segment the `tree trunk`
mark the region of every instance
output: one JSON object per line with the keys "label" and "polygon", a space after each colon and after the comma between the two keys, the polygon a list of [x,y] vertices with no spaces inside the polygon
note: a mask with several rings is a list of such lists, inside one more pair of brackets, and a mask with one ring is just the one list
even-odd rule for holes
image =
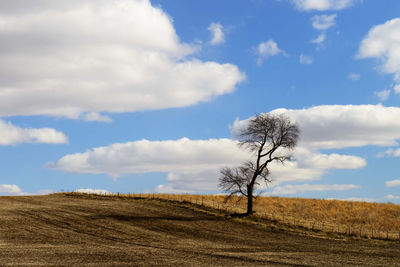
{"label": "tree trunk", "polygon": [[247,213],[245,214],[250,215],[253,213],[253,186],[249,185],[247,185],[247,201],[248,199],[247,208]]}

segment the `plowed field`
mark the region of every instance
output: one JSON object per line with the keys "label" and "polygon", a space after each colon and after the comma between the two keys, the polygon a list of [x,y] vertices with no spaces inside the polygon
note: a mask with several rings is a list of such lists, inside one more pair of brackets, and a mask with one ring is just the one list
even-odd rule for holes
{"label": "plowed field", "polygon": [[259,223],[249,220],[237,219],[190,204],[144,199],[129,199],[121,200],[114,198],[81,196],[65,194],[56,194],[47,196],[7,197],[0,197],[0,265],[21,266],[34,265],[53,266],[100,266],[153,265],[166,266],[170,265],[213,266],[217,265],[230,266],[345,266],[349,265],[368,266],[400,266],[400,242],[314,236],[294,231],[283,231],[265,222]]}

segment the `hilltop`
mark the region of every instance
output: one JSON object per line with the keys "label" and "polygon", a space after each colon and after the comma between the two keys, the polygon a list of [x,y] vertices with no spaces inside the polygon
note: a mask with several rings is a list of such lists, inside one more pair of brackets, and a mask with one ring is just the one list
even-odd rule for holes
{"label": "hilltop", "polygon": [[256,265],[315,266],[329,263],[333,265],[394,266],[400,261],[400,242],[310,235],[294,231],[284,231],[267,222],[258,222],[254,220],[233,218],[225,213],[189,203],[183,203],[154,199],[106,197],[74,194],[55,194],[46,196],[0,197],[0,265],[91,265],[95,266],[136,265],[210,265],[241,266]]}

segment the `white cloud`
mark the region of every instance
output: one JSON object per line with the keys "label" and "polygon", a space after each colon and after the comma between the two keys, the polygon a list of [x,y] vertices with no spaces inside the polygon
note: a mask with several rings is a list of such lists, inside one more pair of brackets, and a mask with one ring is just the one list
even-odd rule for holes
{"label": "white cloud", "polygon": [[223,31],[223,27],[221,24],[217,23],[211,23],[208,29],[212,34],[212,38],[210,42],[210,44],[215,45],[220,44],[225,42],[225,36]]}
{"label": "white cloud", "polygon": [[73,154],[65,156],[55,163],[49,164],[50,168],[69,172],[86,173],[106,173],[112,176],[117,177],[123,174],[132,173],[165,172],[182,172],[180,173],[206,171],[212,169],[218,169],[226,165],[234,165],[241,162],[248,157],[237,145],[237,141],[226,139],[194,140],[183,138],[178,140],[156,141],[142,140],[134,142],[112,144],[112,145],[104,147],[98,147],[84,153]]}
{"label": "white cloud", "polygon": [[[67,155],[55,162],[47,164],[49,168],[66,172],[99,174],[106,173],[113,177],[117,177],[126,174],[158,172],[168,173],[167,182],[156,188],[158,192],[193,192],[217,190],[218,177],[220,168],[226,166],[236,166],[252,155],[238,147],[236,140],[226,139],[192,140],[185,138],[177,140],[156,141],[142,140],[133,142],[113,144],[108,146],[95,148],[85,152]],[[293,152],[294,161],[286,162],[284,166],[277,163],[271,164],[271,177],[274,181],[272,186],[278,186],[284,182],[293,182],[319,180],[328,170],[339,169],[358,169],[367,165],[366,161],[362,158],[352,155],[342,155],[337,153],[327,154],[318,151],[322,149],[357,147],[370,145],[387,146],[395,145],[400,137],[400,108],[377,105],[344,106],[335,105],[331,106],[319,106],[297,110],[278,109],[270,112],[274,114],[284,113],[290,117],[299,124],[301,131],[299,146]],[[243,127],[247,124],[248,119],[241,121],[237,119],[231,129],[233,136]]]}
{"label": "white cloud", "polygon": [[[327,170],[336,168],[341,169],[355,169],[363,167],[366,164],[364,160],[358,157],[344,155],[344,158],[336,162],[332,161],[324,166],[319,166],[319,162],[314,163],[309,160],[308,156],[304,156],[304,158],[298,157],[298,153],[294,152],[294,154],[296,161],[287,162],[283,165],[278,163],[272,163],[270,166],[271,174],[269,178],[272,179],[272,183],[267,185],[267,186],[261,183],[260,188],[266,189],[267,188],[273,187],[285,182],[295,182],[319,180],[324,175]],[[155,189],[159,192],[192,193],[203,191],[210,191],[218,189],[219,168],[210,168],[210,170],[196,172],[196,168],[189,172],[170,172],[167,177],[168,184],[164,185],[160,185]],[[345,162],[345,157],[352,157],[353,161],[355,165],[350,166],[349,162]],[[229,164],[232,166],[236,166],[242,162],[237,161],[236,163]],[[320,155],[323,157],[326,155]]]}
{"label": "white cloud", "polygon": [[400,90],[400,37],[400,18],[396,18],[386,22],[383,24],[377,25],[371,28],[367,35],[363,40],[360,45],[357,57],[360,58],[379,58],[383,63],[380,69],[385,73],[394,74],[394,79],[397,84],[394,87],[394,91],[399,94]]}
{"label": "white cloud", "polygon": [[[176,172],[172,172],[168,173],[167,178],[167,185],[162,184],[158,185],[155,190],[160,193],[197,193],[203,191],[210,191],[217,190],[218,186],[219,168],[214,168],[206,171]],[[240,162],[235,163],[239,164]]]}
{"label": "white cloud", "polygon": [[235,65],[201,61],[193,57],[196,46],[181,42],[174,28],[171,18],[159,8],[153,7],[149,0],[123,0],[107,1],[82,0],[36,1],[34,6],[29,0],[0,2],[0,76],[2,80],[0,86],[0,116],[31,115],[65,116],[71,118],[78,118],[87,113],[92,114],[103,112],[128,112],[189,106],[233,91],[238,83],[244,80],[245,76]]}
{"label": "white cloud", "polygon": [[[282,109],[277,109],[270,112],[276,114],[283,113],[292,118],[292,120],[298,123],[301,131],[300,142],[301,146],[317,149],[356,147],[371,145],[386,146],[392,146],[397,144],[397,140],[400,139],[400,108],[396,107],[387,107],[380,105],[323,105],[298,110]],[[244,120],[236,120],[230,131],[234,134],[247,124],[248,119]]]}
{"label": "white cloud", "polygon": [[12,184],[0,184],[0,195],[5,196],[12,196],[39,195],[45,195],[49,194],[54,193],[54,191],[49,189],[44,189],[37,191],[34,193],[30,193],[22,191],[22,190],[18,185]]}
{"label": "white cloud", "polygon": [[286,56],[287,55],[286,52],[285,52],[279,48],[277,44],[274,40],[270,39],[270,40],[263,42],[260,43],[257,47],[257,48],[256,52],[258,56],[257,60],[257,64],[260,65],[261,65],[263,61],[269,57],[277,55],[282,54]]}
{"label": "white cloud", "polygon": [[400,157],[400,148],[394,149],[391,148],[385,151],[386,152],[380,153],[378,155],[378,157],[389,156],[396,157]]}
{"label": "white cloud", "polygon": [[[166,185],[160,184],[155,188],[155,192],[162,194],[193,194],[200,191],[195,190],[195,191],[185,188],[182,190],[179,189],[170,185]],[[205,188],[200,186],[201,190]],[[214,190],[215,188],[211,189]],[[199,187],[196,188],[199,189]]]}
{"label": "white cloud", "polygon": [[357,169],[365,167],[367,164],[365,160],[359,157],[350,155],[328,154],[324,154],[317,152],[313,152],[300,146],[292,154],[295,161],[287,162],[283,165],[275,162],[271,165],[271,177],[273,181],[272,186],[285,182],[319,180],[324,175],[327,170],[338,169]]}
{"label": "white cloud", "polygon": [[300,54],[299,61],[302,64],[312,64],[313,62],[313,61],[312,57],[304,55],[305,54]]}
{"label": "white cloud", "polygon": [[381,100],[379,101],[384,101],[388,99],[391,91],[389,90],[383,90],[381,91],[377,91],[373,93]]}
{"label": "white cloud", "polygon": [[328,198],[328,200],[338,200],[345,201],[362,202],[377,202],[377,199],[372,198],[356,197],[352,197],[348,198]]}
{"label": "white cloud", "polygon": [[372,198],[356,197],[353,197],[349,198],[341,199],[347,201],[360,202],[377,202],[377,199]]}
{"label": "white cloud", "polygon": [[339,10],[351,7],[352,6],[358,1],[356,0],[292,0],[292,2],[295,6],[297,8],[300,10],[305,11],[316,10],[320,11],[333,10]]}
{"label": "white cloud", "polygon": [[97,194],[104,195],[111,194],[111,192],[107,190],[101,189],[92,189],[88,188],[90,189],[79,189],[75,190],[75,192],[91,194]]}
{"label": "white cloud", "polygon": [[[343,155],[343,157],[339,157],[317,153],[316,155],[308,151],[305,155],[296,151],[293,153],[295,161],[286,162],[284,165],[275,162],[270,165],[271,174],[269,178],[272,180],[272,183],[267,185],[261,184],[260,188],[268,188],[273,187],[285,182],[296,182],[318,180],[324,175],[327,170],[334,169],[356,169],[364,167],[366,163],[364,159],[354,156]],[[213,168],[209,170],[197,172],[193,170],[190,172],[173,172],[169,173],[167,179],[169,184],[165,185],[159,185],[156,190],[159,192],[192,193],[203,191],[217,190],[218,179],[219,175],[219,168]],[[231,166],[236,166],[242,162],[237,161],[236,163],[232,162]],[[317,160],[313,163],[312,158],[317,159],[320,157],[326,160]]]}
{"label": "white cloud", "polygon": [[46,195],[54,193],[54,190],[48,189],[42,189],[38,191],[37,190],[34,194],[33,192],[33,195]]}
{"label": "white cloud", "polygon": [[0,145],[14,145],[20,143],[40,143],[59,144],[68,143],[68,139],[63,133],[51,128],[41,128],[37,129],[33,128],[21,128],[10,123],[0,120]]}
{"label": "white cloud", "polygon": [[270,194],[273,195],[285,195],[303,193],[307,192],[326,191],[341,191],[355,189],[359,188],[361,187],[356,185],[350,184],[343,184],[339,185],[335,184],[331,185],[319,184],[307,184],[297,185],[287,184],[289,185],[280,186],[276,186]]}
{"label": "white cloud", "polygon": [[[190,193],[204,191],[217,190],[219,171],[224,166],[236,166],[251,157],[250,153],[237,146],[237,141],[226,139],[192,140],[183,138],[178,140],[156,141],[143,140],[121,144],[115,144],[105,147],[95,148],[84,153],[66,155],[56,162],[46,164],[49,168],[66,172],[99,174],[106,173],[115,178],[124,174],[159,172],[167,173],[168,184],[159,186],[156,190],[160,192],[185,192]],[[354,156],[332,154],[328,155],[310,151],[304,148],[298,148],[293,154],[296,161],[288,162],[283,166],[277,163],[271,164],[271,177],[274,181],[274,185],[284,182],[318,180],[328,169],[355,169],[364,167],[366,163],[364,159]]]}
{"label": "white cloud", "polygon": [[310,153],[305,159],[300,159],[308,166],[315,166],[315,169],[355,169],[365,167],[366,163],[364,159],[354,156],[335,154],[337,153],[329,154]]}
{"label": "white cloud", "polygon": [[400,200],[400,196],[395,196],[397,195],[388,194],[390,195],[385,196],[385,198],[392,200]]}
{"label": "white cloud", "polygon": [[335,25],[336,23],[336,21],[335,20],[337,15],[335,14],[331,14],[333,15],[316,15],[311,18],[313,27],[318,30],[325,30]]}
{"label": "white cloud", "polygon": [[325,31],[329,28],[333,27],[336,23],[335,19],[336,19],[337,14],[333,14],[331,15],[316,15],[311,18],[312,24],[312,25],[315,29],[323,31],[319,34],[317,38],[311,40],[311,43],[313,43],[317,45],[318,50],[324,47],[323,44],[326,40],[327,36]]}
{"label": "white cloud", "polygon": [[393,91],[397,94],[400,94],[400,84],[396,84],[393,89],[395,90]]}
{"label": "white cloud", "polygon": [[360,80],[361,76],[360,74],[356,73],[350,73],[348,76],[349,79],[353,81],[357,81]]}
{"label": "white cloud", "polygon": [[320,34],[316,39],[312,39],[311,42],[316,44],[318,45],[322,45],[322,44],[326,39],[326,32],[325,34],[324,32]]}
{"label": "white cloud", "polygon": [[16,185],[5,184],[1,184],[0,187],[0,195],[24,195],[27,193],[25,193]]}
{"label": "white cloud", "polygon": [[[235,166],[251,155],[236,146],[236,141],[227,139],[193,140],[184,138],[178,140],[156,141],[144,140],[122,144],[115,144],[105,147],[95,148],[84,153],[67,155],[56,162],[47,165],[51,168],[63,171],[81,173],[106,173],[114,177],[130,173],[161,172],[168,173],[168,184],[160,186],[157,190],[161,191],[176,190],[180,192],[192,192],[216,189],[218,173],[219,169],[224,166]],[[386,146],[395,145],[400,137],[400,108],[377,105],[343,106],[335,105],[333,106],[319,106],[298,110],[277,109],[270,112],[275,114],[284,113],[290,117],[299,124],[301,131],[301,140],[298,147],[293,153],[295,161],[286,163],[284,167],[277,163],[271,166],[271,177],[275,180],[274,185],[284,182],[317,180],[329,169],[356,169],[364,167],[366,163],[364,159],[350,155],[343,155],[336,153],[324,154],[317,151],[323,149],[354,147],[370,145]],[[236,120],[231,129],[233,134],[246,125],[248,120]]]}
{"label": "white cloud", "polygon": [[99,114],[101,113],[95,112],[89,112],[91,113],[86,113],[84,116],[84,120],[87,121],[105,122],[109,123],[113,121],[110,117]]}
{"label": "white cloud", "polygon": [[398,180],[385,181],[387,182],[385,183],[387,187],[393,187],[400,186],[400,179],[396,179]]}

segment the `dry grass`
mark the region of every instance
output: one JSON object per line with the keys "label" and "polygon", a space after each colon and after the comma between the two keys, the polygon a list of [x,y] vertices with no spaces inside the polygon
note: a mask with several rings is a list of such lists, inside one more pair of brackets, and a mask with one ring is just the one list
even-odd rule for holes
{"label": "dry grass", "polygon": [[[274,197],[258,197],[255,203],[255,216],[290,225],[297,227],[299,226],[314,230],[319,230],[331,233],[338,233],[369,238],[400,240],[400,205],[389,203],[376,203],[312,199]],[[246,210],[246,200],[243,198],[235,197],[226,202],[225,196],[219,195],[179,195],[157,194],[138,194],[130,196],[149,198],[157,198],[171,200],[192,202],[193,203],[227,211],[233,213],[244,213]]]}
{"label": "dry grass", "polygon": [[79,194],[56,194],[47,196],[0,197],[0,265],[19,266],[37,265],[48,266],[194,266],[320,266],[328,263],[332,266],[356,265],[363,266],[396,266],[400,261],[400,243],[391,241],[349,239],[318,238],[297,233],[281,231],[268,222],[257,223],[248,219],[236,219],[216,210],[198,205],[154,199],[140,199],[132,197],[108,197]]}

